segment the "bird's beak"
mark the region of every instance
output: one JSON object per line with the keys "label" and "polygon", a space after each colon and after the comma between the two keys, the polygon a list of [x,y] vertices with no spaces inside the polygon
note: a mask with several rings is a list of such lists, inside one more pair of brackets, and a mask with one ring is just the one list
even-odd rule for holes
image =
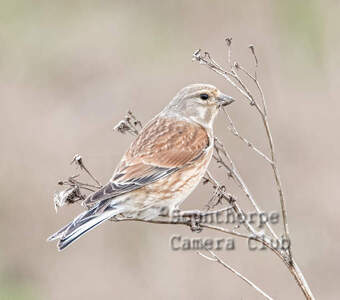
{"label": "bird's beak", "polygon": [[219,92],[217,97],[216,98],[217,101],[219,105],[224,106],[226,106],[230,104],[236,100],[234,99],[230,96],[224,94],[220,92]]}

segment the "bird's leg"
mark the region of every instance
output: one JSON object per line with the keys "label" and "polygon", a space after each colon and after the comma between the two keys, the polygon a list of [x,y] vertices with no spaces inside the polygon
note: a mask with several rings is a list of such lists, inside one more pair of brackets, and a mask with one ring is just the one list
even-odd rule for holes
{"label": "bird's leg", "polygon": [[197,214],[195,216],[195,214],[191,216],[191,223],[190,227],[192,232],[194,232],[198,233],[202,231],[202,227],[200,226],[201,220],[201,215]]}

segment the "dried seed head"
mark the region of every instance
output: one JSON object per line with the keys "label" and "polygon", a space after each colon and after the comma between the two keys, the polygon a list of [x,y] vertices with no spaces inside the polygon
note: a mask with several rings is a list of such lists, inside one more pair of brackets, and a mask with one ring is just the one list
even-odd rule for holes
{"label": "dried seed head", "polygon": [[230,47],[232,42],[232,37],[226,37],[225,40],[227,44],[228,47]]}

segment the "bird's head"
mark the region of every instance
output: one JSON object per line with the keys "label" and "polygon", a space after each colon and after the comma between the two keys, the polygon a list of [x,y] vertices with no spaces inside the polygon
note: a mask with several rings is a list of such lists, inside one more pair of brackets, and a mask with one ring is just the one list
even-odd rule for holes
{"label": "bird's head", "polygon": [[233,98],[220,92],[215,86],[208,84],[192,84],[180,90],[163,112],[169,113],[173,113],[200,124],[205,127],[211,127],[220,107],[231,104],[234,100]]}

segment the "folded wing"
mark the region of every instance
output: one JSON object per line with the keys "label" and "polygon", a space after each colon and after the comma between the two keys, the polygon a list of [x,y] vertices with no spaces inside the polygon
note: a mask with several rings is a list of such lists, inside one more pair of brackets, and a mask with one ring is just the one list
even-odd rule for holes
{"label": "folded wing", "polygon": [[209,145],[209,137],[205,129],[199,125],[184,121],[168,118],[156,118],[148,123],[130,147],[123,157],[120,163],[114,173],[109,183],[91,195],[85,200],[85,204],[91,206],[100,201],[111,199],[123,194],[137,189],[161,179],[191,164],[201,156],[206,150]]}

